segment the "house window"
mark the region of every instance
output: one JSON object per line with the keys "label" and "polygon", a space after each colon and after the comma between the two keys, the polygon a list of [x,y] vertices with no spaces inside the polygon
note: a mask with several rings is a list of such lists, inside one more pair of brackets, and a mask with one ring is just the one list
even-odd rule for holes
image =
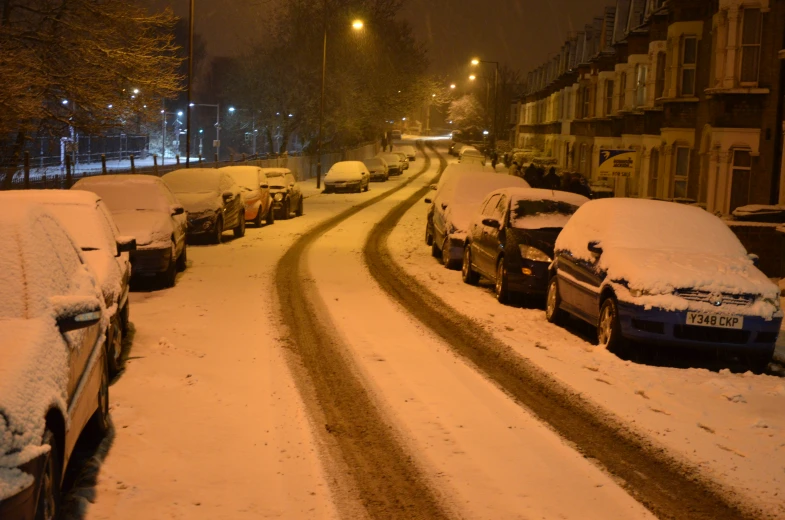
{"label": "house window", "polygon": [[690,97],[695,96],[695,85],[697,54],[697,37],[685,37],[682,41],[682,48],[680,68],[680,95]]}
{"label": "house window", "polygon": [[609,117],[612,113],[614,89],[614,80],[607,80],[605,87],[605,115]]}
{"label": "house window", "polygon": [[739,74],[741,84],[757,84],[758,80],[761,45],[761,40],[762,18],[760,9],[747,8],[743,10],[742,23],[740,75]]}
{"label": "house window", "polygon": [[636,67],[636,98],[635,105],[636,107],[645,105],[646,101],[646,91],[647,69],[647,65],[637,64]]}
{"label": "house window", "polygon": [[590,115],[590,91],[588,86],[584,86],[583,89],[582,101],[583,103],[582,117],[587,119]]}
{"label": "house window", "polygon": [[655,87],[655,99],[663,97],[665,82],[665,69],[666,57],[665,53],[661,52],[657,54],[656,66]]}
{"label": "house window", "polygon": [[732,171],[732,184],[731,189],[730,212],[739,207],[749,204],[750,198],[751,170],[751,154],[749,150],[733,150]]}
{"label": "house window", "polygon": [[625,98],[627,77],[626,72],[622,72],[620,79],[619,92],[619,99],[618,110],[621,111],[624,109]]}
{"label": "house window", "polygon": [[647,195],[650,197],[657,197],[657,192],[659,180],[659,149],[652,149],[650,159],[649,182],[648,191]]}
{"label": "house window", "polygon": [[675,155],[675,169],[674,174],[673,197],[676,198],[687,198],[687,192],[689,168],[691,149],[687,147],[677,147]]}

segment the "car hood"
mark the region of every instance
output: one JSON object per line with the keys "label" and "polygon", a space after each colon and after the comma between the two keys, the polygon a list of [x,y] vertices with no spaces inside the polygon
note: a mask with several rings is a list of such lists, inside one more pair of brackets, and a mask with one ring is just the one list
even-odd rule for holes
{"label": "car hood", "polygon": [[[603,251],[599,263],[600,269],[606,272],[609,280],[626,282],[629,289],[646,291],[649,295],[644,303],[651,306],[678,307],[676,300],[684,302],[682,298],[673,295],[674,290],[694,290],[712,293],[759,296],[775,301],[779,300],[779,288],[773,283],[745,256],[714,255],[706,252],[697,253],[693,252],[634,249],[612,247]],[[773,306],[762,308],[762,299],[758,298],[754,305],[746,308],[745,314],[761,314],[769,317],[774,311]]]}
{"label": "car hood", "polygon": [[199,216],[205,213],[212,212],[216,212],[221,210],[223,206],[222,200],[218,193],[210,192],[201,192],[197,193],[175,193],[178,199],[188,213],[194,216]]}
{"label": "car hood", "polygon": [[151,248],[157,246],[165,247],[169,244],[173,229],[170,216],[163,212],[155,211],[126,211],[113,213],[114,220],[123,235],[133,236],[136,239],[137,247],[142,248]]}
{"label": "car hood", "polygon": [[261,199],[261,190],[243,190],[241,193],[242,199],[245,204],[248,204],[257,201]]}
{"label": "car hood", "polygon": [[[45,426],[45,416],[52,406],[59,408],[65,414],[67,408],[68,350],[51,317],[35,319],[0,319],[0,476],[4,479],[12,473],[11,469],[23,464],[49,450],[40,446]],[[5,481],[0,487],[0,502],[4,493],[12,494],[27,486],[18,487],[24,479],[24,474],[10,477],[12,490]]]}
{"label": "car hood", "polygon": [[348,182],[361,181],[363,176],[361,172],[330,172],[324,177],[325,182]]}

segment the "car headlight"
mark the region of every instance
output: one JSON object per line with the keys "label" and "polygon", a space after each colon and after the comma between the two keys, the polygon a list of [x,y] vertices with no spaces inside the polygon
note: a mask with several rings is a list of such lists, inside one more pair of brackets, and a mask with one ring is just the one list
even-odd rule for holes
{"label": "car headlight", "polygon": [[283,193],[276,193],[274,196],[274,200],[278,202],[282,201],[284,197]]}
{"label": "car headlight", "polygon": [[522,258],[527,260],[539,262],[551,262],[552,260],[547,254],[540,250],[536,248],[530,246],[524,245],[519,245],[520,251]]}
{"label": "car headlight", "polygon": [[780,310],[781,306],[779,298],[763,298],[763,301],[774,306],[776,310]]}

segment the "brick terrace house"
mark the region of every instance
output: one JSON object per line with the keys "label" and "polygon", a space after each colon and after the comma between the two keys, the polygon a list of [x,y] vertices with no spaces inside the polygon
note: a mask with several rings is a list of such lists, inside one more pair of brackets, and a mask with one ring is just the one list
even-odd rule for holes
{"label": "brick terrace house", "polygon": [[620,0],[566,41],[555,57],[527,75],[527,94],[513,109],[515,146],[555,160],[561,169],[580,172],[596,182],[600,149],[634,149],[638,154],[637,168],[633,177],[604,179],[621,196],[697,201],[711,212],[728,214],[741,205],[785,203],[784,111],[785,99],[785,0]]}

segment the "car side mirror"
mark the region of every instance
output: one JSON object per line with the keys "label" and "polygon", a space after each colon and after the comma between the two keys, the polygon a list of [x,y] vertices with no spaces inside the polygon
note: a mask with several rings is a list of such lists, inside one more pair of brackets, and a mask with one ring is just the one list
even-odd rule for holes
{"label": "car side mirror", "polygon": [[55,296],[50,298],[56,318],[57,325],[61,333],[65,333],[90,327],[100,323],[102,316],[100,302],[94,297]]}
{"label": "car side mirror", "polygon": [[499,229],[501,226],[500,222],[496,219],[492,218],[486,218],[482,220],[483,225],[487,226],[492,228]]}
{"label": "car side mirror", "polygon": [[224,201],[228,201],[232,199],[234,196],[234,194],[230,191],[226,191],[222,193],[222,197]]}
{"label": "car side mirror", "polygon": [[117,239],[117,248],[118,254],[134,251],[137,249],[137,245],[135,237],[129,236],[118,236]]}
{"label": "car side mirror", "polygon": [[425,203],[430,204],[432,203],[432,199],[430,198],[425,198],[424,201]]}
{"label": "car side mirror", "polygon": [[185,213],[185,209],[181,206],[174,205],[172,206],[171,207],[171,212],[172,216],[174,216],[181,215]]}
{"label": "car side mirror", "polygon": [[260,189],[269,189],[269,184],[261,183],[260,185]]}
{"label": "car side mirror", "polygon": [[600,246],[598,241],[592,241],[588,243],[588,250],[592,253],[597,255],[601,255],[603,253],[603,249]]}
{"label": "car side mirror", "polygon": [[753,263],[753,265],[758,266],[760,259],[760,258],[757,254],[751,253],[749,255],[748,253],[748,257]]}

